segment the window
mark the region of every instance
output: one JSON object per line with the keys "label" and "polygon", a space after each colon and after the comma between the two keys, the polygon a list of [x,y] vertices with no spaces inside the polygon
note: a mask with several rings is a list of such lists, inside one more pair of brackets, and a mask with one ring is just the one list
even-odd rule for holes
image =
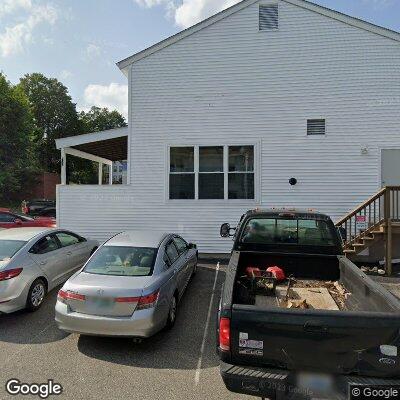
{"label": "window", "polygon": [[195,199],[195,185],[194,162],[194,147],[172,147],[170,150],[170,167],[169,190],[170,199]]}
{"label": "window", "polygon": [[259,8],[259,30],[274,30],[278,29],[278,24],[279,20],[278,15],[278,4],[272,4],[268,5],[260,5]]}
{"label": "window", "polygon": [[81,240],[76,236],[69,233],[63,232],[59,232],[55,234],[59,240],[61,244],[62,247],[66,247],[72,245],[78,244]]}
{"label": "window", "polygon": [[310,119],[308,120],[307,121],[307,135],[324,135],[326,132],[326,123],[325,119]]}
{"label": "window", "polygon": [[0,213],[0,222],[7,223],[9,223],[14,222],[15,218],[16,217],[11,214],[5,213]]}
{"label": "window", "polygon": [[229,146],[229,168],[228,191],[228,199],[254,199],[254,153],[253,146]]}
{"label": "window", "polygon": [[12,258],[16,252],[20,250],[26,243],[25,241],[13,240],[0,240],[0,261],[6,261]]}
{"label": "window", "polygon": [[266,218],[251,218],[242,232],[241,241],[245,243],[274,244],[293,244],[304,245],[321,246],[325,245],[330,246],[335,245],[335,238],[326,221],[318,220],[314,220]]}
{"label": "window", "polygon": [[232,146],[215,146],[170,147],[169,188],[169,199],[255,199],[254,145]]}
{"label": "window", "polygon": [[179,237],[174,237],[173,241],[178,251],[179,255],[180,255],[186,252],[187,250],[187,245],[186,241]]}
{"label": "window", "polygon": [[43,254],[59,249],[59,247],[56,240],[54,236],[50,235],[41,239],[32,247],[31,252],[35,254]]}
{"label": "window", "polygon": [[157,249],[144,247],[118,246],[102,246],[97,251],[93,257],[85,266],[84,271],[88,273],[102,275],[127,276],[147,276],[151,275],[157,252]]}
{"label": "window", "polygon": [[168,257],[171,266],[177,259],[178,259],[179,255],[177,250],[173,242],[170,242],[166,247],[166,253]]}
{"label": "window", "polygon": [[223,146],[218,146],[216,147],[199,147],[199,199],[224,199],[224,179],[223,156]]}

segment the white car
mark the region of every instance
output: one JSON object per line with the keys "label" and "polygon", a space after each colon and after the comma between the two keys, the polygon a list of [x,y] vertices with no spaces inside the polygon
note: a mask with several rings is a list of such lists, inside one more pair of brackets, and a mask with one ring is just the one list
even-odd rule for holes
{"label": "white car", "polygon": [[97,241],[86,239],[70,231],[61,229],[33,228],[13,228],[0,231],[0,313],[8,313],[26,308],[31,311],[39,309],[42,304],[46,294],[54,288],[64,282],[78,269],[83,265],[99,245]]}

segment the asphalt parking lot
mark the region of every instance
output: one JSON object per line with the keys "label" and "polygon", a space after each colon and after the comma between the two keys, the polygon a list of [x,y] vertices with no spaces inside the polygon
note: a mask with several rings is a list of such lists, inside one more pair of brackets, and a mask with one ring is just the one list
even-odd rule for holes
{"label": "asphalt parking lot", "polygon": [[0,378],[0,399],[39,398],[31,396],[10,396],[5,390],[5,382],[11,378],[16,378],[25,383],[41,383],[51,379],[63,386],[63,395],[49,398],[73,399],[113,399],[255,399],[252,397],[242,396],[231,393],[226,389],[219,375],[219,363],[215,351],[215,316],[225,272],[223,264],[218,272],[215,263],[202,263],[180,303],[177,320],[173,329],[168,332],[162,332],[141,343],[135,343],[128,339],[90,337],[64,333],[58,329],[54,321],[54,308],[57,290],[52,292],[41,309],[35,313],[20,312],[8,315],[0,315]]}

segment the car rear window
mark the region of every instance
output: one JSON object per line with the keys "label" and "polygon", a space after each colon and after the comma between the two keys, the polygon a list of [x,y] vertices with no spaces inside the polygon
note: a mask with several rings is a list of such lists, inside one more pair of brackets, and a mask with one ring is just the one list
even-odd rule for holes
{"label": "car rear window", "polygon": [[0,261],[4,261],[4,260],[12,258],[16,253],[19,250],[28,242],[23,241],[9,240],[0,240]]}
{"label": "car rear window", "polygon": [[336,244],[334,235],[326,221],[311,219],[301,219],[267,218],[252,218],[247,223],[242,233],[241,240],[244,243],[275,244],[292,244],[316,246],[331,246]]}
{"label": "car rear window", "polygon": [[153,268],[157,252],[157,248],[118,246],[103,246],[97,250],[93,257],[89,261],[84,268],[84,272],[103,275],[128,276],[147,276],[151,275]]}

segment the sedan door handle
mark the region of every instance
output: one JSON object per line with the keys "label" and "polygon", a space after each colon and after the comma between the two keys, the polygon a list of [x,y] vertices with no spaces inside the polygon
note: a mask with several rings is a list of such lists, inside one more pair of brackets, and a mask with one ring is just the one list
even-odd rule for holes
{"label": "sedan door handle", "polygon": [[40,265],[46,265],[47,261],[42,261],[41,260]]}
{"label": "sedan door handle", "polygon": [[73,252],[69,251],[68,250],[67,255],[71,255],[72,253]]}

